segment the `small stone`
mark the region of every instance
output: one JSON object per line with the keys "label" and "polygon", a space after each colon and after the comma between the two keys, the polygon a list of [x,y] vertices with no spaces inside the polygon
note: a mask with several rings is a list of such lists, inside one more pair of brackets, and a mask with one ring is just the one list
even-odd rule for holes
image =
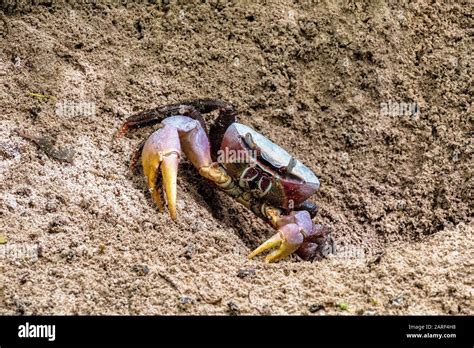
{"label": "small stone", "polygon": [[238,306],[235,302],[231,301],[230,300],[227,304],[229,314],[232,315],[238,315],[240,312],[240,310]]}
{"label": "small stone", "polygon": [[237,57],[236,56],[233,60],[232,64],[234,64],[232,65],[236,67],[240,66],[240,59]]}
{"label": "small stone", "polygon": [[404,300],[403,296],[400,296],[395,298],[391,300],[390,301],[390,302],[392,305],[399,306],[403,305],[404,301]]}
{"label": "small stone", "polygon": [[458,67],[459,63],[459,58],[454,56],[450,56],[452,57],[449,57],[449,61],[451,64],[453,68],[454,68]]}
{"label": "small stone", "polygon": [[144,276],[148,274],[149,272],[150,271],[148,266],[146,265],[134,265],[132,268],[132,270],[140,276]]}
{"label": "small stone", "polygon": [[47,212],[56,212],[57,210],[57,203],[54,201],[48,201],[45,208]]}
{"label": "small stone", "polygon": [[30,196],[31,194],[31,189],[28,187],[20,187],[22,188],[18,188],[15,192],[16,195],[23,196]]}
{"label": "small stone", "polygon": [[7,206],[8,210],[12,211],[12,212],[16,210],[18,206],[18,204],[15,198],[10,196],[8,196],[4,198],[5,205]]}
{"label": "small stone", "polygon": [[59,218],[54,220],[49,223],[48,229],[48,233],[52,233],[52,234],[56,233],[65,232],[64,226],[67,225],[68,221],[66,219],[59,217]]}
{"label": "small stone", "polygon": [[2,244],[6,244],[8,240],[6,236],[1,234],[0,235],[0,245]]}
{"label": "small stone", "polygon": [[189,260],[192,259],[192,258],[195,253],[195,249],[193,244],[190,244],[186,246],[186,249],[183,254],[184,257]]}
{"label": "small stone", "polygon": [[42,110],[40,107],[35,107],[37,106],[30,108],[30,114],[32,115],[33,119],[34,120],[38,117]]}
{"label": "small stone", "polygon": [[79,256],[86,257],[91,257],[92,255],[90,248],[83,244],[82,244],[77,247],[76,252]]}
{"label": "small stone", "polygon": [[288,114],[290,115],[294,115],[296,111],[296,109],[293,105],[289,105],[291,106],[288,106],[287,111]]}
{"label": "small stone", "polygon": [[457,149],[453,151],[452,160],[454,162],[458,162],[459,160],[460,151]]}
{"label": "small stone", "polygon": [[98,253],[99,255],[103,255],[105,253],[105,249],[106,249],[105,245],[101,244],[100,244],[98,249]]}
{"label": "small stone", "polygon": [[19,279],[20,284],[22,285],[26,283],[29,279],[29,274],[25,273],[26,274],[22,274]]}
{"label": "small stone", "polygon": [[15,55],[12,60],[13,63],[16,68],[19,68],[21,65],[21,59],[20,57]]}
{"label": "small stone", "polygon": [[323,304],[313,304],[309,306],[308,309],[310,313],[315,313],[321,310],[324,310],[325,308]]}
{"label": "small stone", "polygon": [[37,253],[38,257],[42,257],[43,255],[43,249],[42,245],[38,244],[37,245]]}
{"label": "small stone", "polygon": [[396,209],[402,211],[406,209],[406,202],[403,200],[399,200],[401,201],[397,201],[396,205]]}
{"label": "small stone", "polygon": [[16,147],[4,142],[0,142],[0,155],[5,159],[12,159],[20,156],[20,150]]}
{"label": "small stone", "polygon": [[194,304],[194,300],[191,298],[187,296],[183,296],[179,297],[179,308],[182,310],[186,310],[190,308]]}
{"label": "small stone", "polygon": [[253,269],[240,269],[237,273],[237,277],[238,277],[242,279],[247,277],[251,277],[256,275],[256,271]]}

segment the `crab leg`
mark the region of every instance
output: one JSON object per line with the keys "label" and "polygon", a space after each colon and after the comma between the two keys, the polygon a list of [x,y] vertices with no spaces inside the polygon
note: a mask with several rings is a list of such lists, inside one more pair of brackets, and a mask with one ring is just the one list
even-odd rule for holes
{"label": "crab leg", "polygon": [[200,99],[192,101],[184,101],[180,103],[162,106],[140,112],[129,117],[115,136],[120,137],[126,134],[129,130],[139,128],[156,124],[171,116],[180,115],[187,116],[200,122],[203,129],[207,132],[205,123],[201,113],[208,113],[218,109],[226,116],[231,116],[235,118],[235,113],[232,106],[224,101],[212,99]]}
{"label": "crab leg", "polygon": [[310,259],[316,257],[316,253],[319,252],[317,241],[322,244],[330,232],[328,228],[313,224],[310,214],[306,211],[301,211],[293,212],[289,215],[278,215],[278,211],[271,207],[267,214],[275,228],[279,231],[273,236],[253,251],[248,257],[252,258],[259,254],[271,249],[278,248],[265,258],[265,262],[275,262],[291,254],[296,251],[303,259]]}
{"label": "crab leg", "polygon": [[[327,253],[335,253],[334,242],[330,236],[331,230],[328,226],[318,224],[314,224],[312,230],[311,234],[306,237],[303,243],[300,247],[296,252],[302,259],[307,260],[321,259],[327,255]],[[326,246],[330,247],[330,250],[326,249]]]}

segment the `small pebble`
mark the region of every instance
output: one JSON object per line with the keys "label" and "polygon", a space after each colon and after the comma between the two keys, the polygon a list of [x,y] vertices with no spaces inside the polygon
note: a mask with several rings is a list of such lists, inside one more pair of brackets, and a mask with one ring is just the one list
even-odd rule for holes
{"label": "small pebble", "polygon": [[100,244],[98,248],[98,253],[99,255],[103,255],[105,253],[105,249],[106,249],[105,245],[101,244]]}
{"label": "small pebble", "polygon": [[232,315],[238,315],[240,311],[239,307],[238,306],[235,302],[231,301],[230,300],[227,304],[229,314]]}
{"label": "small pebble", "polygon": [[29,279],[29,274],[25,273],[26,274],[22,274],[19,279],[20,284],[22,285],[26,283]]}
{"label": "small pebble", "polygon": [[8,196],[4,198],[4,200],[5,204],[10,211],[13,211],[17,209],[18,205],[18,204],[15,198],[10,196]]}
{"label": "small pebble", "polygon": [[43,255],[43,249],[42,245],[38,244],[37,245],[37,253],[38,257],[42,257]]}
{"label": "small pebble", "polygon": [[148,266],[146,265],[136,265],[132,267],[132,270],[140,276],[144,276],[148,274],[149,272],[150,271]]}
{"label": "small pebble", "polygon": [[40,107],[33,107],[30,109],[30,113],[32,116],[33,120],[37,120],[36,119],[39,115],[42,110]]}
{"label": "small pebble", "polygon": [[19,68],[21,65],[21,59],[20,57],[15,55],[12,60],[13,63],[16,68]]}
{"label": "small pebble", "polygon": [[396,306],[401,306],[404,302],[404,300],[402,296],[400,296],[398,297],[391,300],[390,299],[390,303]]}
{"label": "small pebble", "polygon": [[64,249],[60,254],[61,257],[66,259],[66,261],[70,262],[77,256],[75,250],[69,249]]}
{"label": "small pebble", "polygon": [[68,221],[64,218],[60,217],[50,222],[48,228],[48,233],[52,233],[52,234],[56,233],[65,232],[64,226],[67,225]]}
{"label": "small pebble", "polygon": [[454,151],[452,157],[452,161],[454,162],[458,162],[459,160],[460,151],[457,149],[455,150]]}
{"label": "small pebble", "polygon": [[321,310],[324,310],[325,308],[323,304],[313,304],[309,306],[308,309],[310,313],[315,313]]}
{"label": "small pebble", "polygon": [[0,156],[1,156],[5,159],[12,159],[20,156],[20,151],[18,148],[11,145],[5,142],[0,142]]}
{"label": "small pebble", "polygon": [[194,303],[194,300],[191,298],[187,296],[183,296],[179,297],[179,308],[182,310],[186,310],[190,308]]}
{"label": "small pebble", "polygon": [[28,187],[21,187],[15,191],[15,194],[21,196],[30,196],[31,194],[31,189]]}
{"label": "small pebble", "polygon": [[405,210],[406,206],[406,202],[403,200],[401,200],[396,203],[396,209],[399,210],[403,210],[401,211]]}
{"label": "small pebble", "polygon": [[241,278],[241,279],[245,278],[249,276],[254,276],[256,275],[256,271],[253,269],[240,269],[237,273],[237,277]]}
{"label": "small pebble", "polygon": [[186,246],[186,249],[184,253],[183,254],[184,257],[189,260],[192,259],[192,258],[195,253],[195,249],[193,244],[190,244]]}
{"label": "small pebble", "polygon": [[57,210],[57,203],[54,201],[48,201],[45,208],[47,212],[56,212]]}

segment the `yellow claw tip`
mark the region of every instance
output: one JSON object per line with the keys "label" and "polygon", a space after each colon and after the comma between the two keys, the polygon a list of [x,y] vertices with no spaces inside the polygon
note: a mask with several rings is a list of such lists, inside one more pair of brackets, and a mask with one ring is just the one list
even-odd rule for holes
{"label": "yellow claw tip", "polygon": [[[276,234],[258,247],[249,254],[248,258],[250,259],[258,255],[259,254],[264,252],[270,249],[277,247],[277,248],[281,246],[282,241],[279,235],[280,234]],[[270,254],[267,258],[272,256],[272,254]]]}
{"label": "yellow claw tip", "polygon": [[177,155],[174,154],[163,158],[163,162],[161,164],[161,168],[163,185],[166,195],[168,206],[169,213],[172,220],[176,220],[177,216],[176,206],[177,188],[177,174],[179,159]]}
{"label": "yellow claw tip", "polygon": [[176,211],[172,211],[168,212],[170,213],[170,218],[174,221],[178,220],[177,219],[177,215]]}
{"label": "yellow claw tip", "polygon": [[283,258],[283,254],[277,251],[269,255],[265,258],[265,263],[267,263],[267,264],[276,262]]}

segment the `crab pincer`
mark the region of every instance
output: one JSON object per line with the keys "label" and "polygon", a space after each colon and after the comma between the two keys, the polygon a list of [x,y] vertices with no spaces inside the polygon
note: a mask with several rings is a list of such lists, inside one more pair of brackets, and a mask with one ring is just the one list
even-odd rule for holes
{"label": "crab pincer", "polygon": [[289,224],[283,226],[279,228],[278,232],[265,242],[253,251],[248,257],[250,259],[254,257],[263,252],[273,248],[278,248],[268,255],[265,259],[266,263],[275,262],[291,254],[297,250],[304,241],[304,237],[300,230],[299,226],[295,224]]}
{"label": "crab pincer", "polygon": [[188,117],[184,116],[173,116],[166,119],[162,122],[163,126],[152,134],[144,144],[142,152],[142,164],[145,176],[147,177],[148,185],[153,199],[161,209],[163,209],[162,188],[165,190],[167,200],[169,213],[172,219],[175,220],[177,216],[176,207],[177,185],[177,172],[182,150],[190,161],[198,170],[210,166],[212,162],[210,154],[210,145],[206,135],[199,122]]}
{"label": "crab pincer", "polygon": [[265,259],[266,262],[275,262],[291,254],[299,249],[303,244],[306,237],[311,235],[313,230],[313,225],[310,214],[306,211],[300,211],[294,212],[288,215],[277,218],[276,225],[278,232],[252,252],[247,258],[252,258],[259,254],[271,249],[278,248],[268,255]]}

